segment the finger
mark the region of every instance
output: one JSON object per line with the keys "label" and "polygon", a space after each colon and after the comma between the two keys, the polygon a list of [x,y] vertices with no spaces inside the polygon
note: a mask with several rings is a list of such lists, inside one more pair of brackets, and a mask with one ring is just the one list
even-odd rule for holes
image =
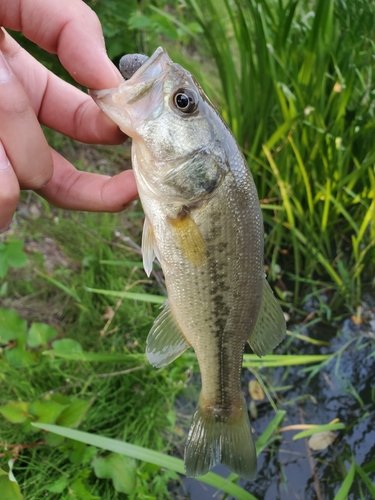
{"label": "finger", "polygon": [[68,161],[52,149],[52,155],[54,163],[54,175],[47,185],[41,189],[37,190],[38,194],[57,207],[74,210],[80,210],[102,212],[117,212],[122,210],[128,206],[130,202],[137,198],[137,188],[132,170],[125,171],[113,177],[79,171],[72,166]]}
{"label": "finger", "polygon": [[13,170],[2,143],[0,142],[0,233],[4,232],[10,224],[18,203],[20,190],[16,175]]}
{"label": "finger", "polygon": [[122,79],[119,72],[111,62],[106,54],[103,35],[100,23],[95,13],[81,0],[30,0],[10,0],[0,2],[0,25],[15,30],[22,31],[25,36],[49,52],[57,53],[61,62],[75,80],[86,87],[97,89],[116,87]]}
{"label": "finger", "polygon": [[51,178],[53,167],[51,153],[38,121],[22,86],[10,69],[1,51],[0,52],[0,137],[10,161],[22,188],[34,189],[42,187]]}
{"label": "finger", "polygon": [[25,91],[36,115],[41,123],[70,137],[83,142],[89,143],[118,144],[124,142],[126,137],[118,128],[98,107],[88,95],[59,78],[37,61],[26,51],[7,33],[0,29],[0,48],[6,56],[12,71]]}

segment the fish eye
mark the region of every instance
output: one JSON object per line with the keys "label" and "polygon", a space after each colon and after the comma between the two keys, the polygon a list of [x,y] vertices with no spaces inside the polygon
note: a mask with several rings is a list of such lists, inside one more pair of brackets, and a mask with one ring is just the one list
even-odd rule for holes
{"label": "fish eye", "polygon": [[187,89],[179,89],[174,95],[173,100],[174,104],[178,110],[184,113],[192,113],[197,109],[198,100],[195,94],[191,90]]}

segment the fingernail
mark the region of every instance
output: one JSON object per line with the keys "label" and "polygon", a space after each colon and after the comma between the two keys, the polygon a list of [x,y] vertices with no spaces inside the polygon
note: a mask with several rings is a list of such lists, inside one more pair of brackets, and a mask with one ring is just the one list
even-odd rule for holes
{"label": "fingernail", "polygon": [[5,170],[10,167],[10,162],[6,154],[5,150],[1,141],[0,142],[0,171]]}
{"label": "fingernail", "polygon": [[1,50],[0,52],[0,83],[5,83],[11,80],[11,74],[8,63],[7,62]]}

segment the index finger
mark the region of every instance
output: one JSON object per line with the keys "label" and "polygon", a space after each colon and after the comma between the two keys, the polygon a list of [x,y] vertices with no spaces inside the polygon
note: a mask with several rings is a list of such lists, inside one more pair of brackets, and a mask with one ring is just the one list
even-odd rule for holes
{"label": "index finger", "polygon": [[58,54],[60,61],[74,79],[79,83],[89,88],[98,89],[116,87],[124,79],[109,59],[106,53],[103,35],[99,19],[93,11],[81,0],[47,0],[1,0],[0,5],[0,25],[16,31],[22,31],[25,36],[49,52]]}

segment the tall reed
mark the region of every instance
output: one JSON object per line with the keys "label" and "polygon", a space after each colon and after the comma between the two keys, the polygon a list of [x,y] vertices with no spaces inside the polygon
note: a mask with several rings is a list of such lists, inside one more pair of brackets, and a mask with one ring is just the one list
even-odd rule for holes
{"label": "tall reed", "polygon": [[267,231],[266,252],[272,280],[276,278],[277,269],[294,280],[294,302],[300,301],[304,283],[313,279],[317,285],[323,280],[335,291],[332,298],[352,308],[358,305],[361,299],[363,281],[372,279],[375,272],[375,168],[374,128],[375,90],[373,71],[374,33],[375,3],[362,0],[315,0],[184,0],[184,4],[200,25],[211,57],[216,61],[221,87],[211,96],[219,104],[223,115],[243,149],[255,178],[262,204]]}

